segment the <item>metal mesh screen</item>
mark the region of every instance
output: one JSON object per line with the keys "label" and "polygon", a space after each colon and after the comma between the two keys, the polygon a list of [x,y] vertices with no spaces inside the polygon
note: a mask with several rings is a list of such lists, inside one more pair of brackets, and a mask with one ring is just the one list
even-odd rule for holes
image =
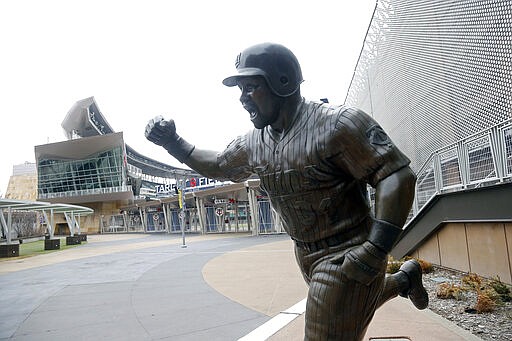
{"label": "metal mesh screen", "polygon": [[[512,117],[512,0],[481,1],[469,0],[450,1],[446,0],[379,0],[344,104],[359,107],[372,115],[392,137],[395,142],[411,159],[411,167],[417,172],[434,151],[502,122]],[[448,179],[457,185],[457,170],[445,168],[442,172],[450,172]],[[472,164],[473,172],[479,172],[477,164]],[[479,146],[480,151],[485,153],[485,146]],[[444,155],[448,159],[454,155]]]}

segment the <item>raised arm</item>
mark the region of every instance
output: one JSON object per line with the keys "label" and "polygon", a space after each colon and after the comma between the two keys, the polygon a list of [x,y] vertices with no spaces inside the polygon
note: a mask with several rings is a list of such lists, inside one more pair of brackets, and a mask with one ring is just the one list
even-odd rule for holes
{"label": "raised arm", "polygon": [[188,142],[176,133],[175,123],[172,119],[167,121],[161,116],[157,116],[148,122],[145,131],[145,135],[148,140],[166,149],[168,153],[197,172],[204,176],[217,179],[221,179],[225,178],[224,172],[220,169],[217,158],[218,152],[198,149],[193,145]]}

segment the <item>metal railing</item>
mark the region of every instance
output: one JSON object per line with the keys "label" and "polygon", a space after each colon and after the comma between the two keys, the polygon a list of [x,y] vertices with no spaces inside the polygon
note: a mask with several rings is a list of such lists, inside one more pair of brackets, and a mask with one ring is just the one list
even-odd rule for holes
{"label": "metal railing", "polygon": [[460,141],[437,150],[429,157],[417,173],[416,194],[411,217],[419,213],[426,204],[438,194],[469,189],[499,183],[512,180],[512,118],[492,127],[470,136]]}
{"label": "metal railing", "polygon": [[284,233],[284,228],[283,228],[281,219],[279,215],[272,206],[269,201],[264,200],[258,202],[258,226],[256,227],[258,230],[258,234],[277,234]]}
{"label": "metal railing", "polygon": [[144,232],[144,226],[139,215],[113,214],[115,215],[104,215],[100,217],[100,232],[104,234],[107,233],[121,233],[140,232]]}
{"label": "metal railing", "polygon": [[37,198],[42,199],[61,198],[79,196],[91,195],[102,194],[109,194],[114,193],[131,191],[131,187],[126,185],[121,185],[123,186],[118,186],[102,188],[87,189],[81,190],[76,190],[60,192],[52,193],[39,193]]}

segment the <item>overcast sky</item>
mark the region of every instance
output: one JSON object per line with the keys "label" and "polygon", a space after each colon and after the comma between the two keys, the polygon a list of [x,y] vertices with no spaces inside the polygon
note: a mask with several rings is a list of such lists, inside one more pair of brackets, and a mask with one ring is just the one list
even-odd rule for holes
{"label": "overcast sky", "polygon": [[5,0],[0,2],[0,97],[2,106],[0,140],[0,194],[5,193],[13,165],[34,161],[34,146],[66,140],[60,124],[75,101],[94,96],[100,110],[115,130],[124,132],[125,142],[140,153],[175,166],[182,166],[162,149],[145,140],[143,132],[148,120],[159,114],[175,119],[179,134],[200,148],[221,150],[236,136],[252,128],[247,112],[240,106],[238,89],[222,86],[222,79],[235,72],[234,62],[237,54],[250,45],[267,41],[281,43],[294,51],[301,64],[305,81],[300,89],[306,98],[316,100],[327,97],[331,103],[343,103],[375,5],[375,0],[284,1],[274,0],[244,1],[240,0],[152,1],[106,1]]}

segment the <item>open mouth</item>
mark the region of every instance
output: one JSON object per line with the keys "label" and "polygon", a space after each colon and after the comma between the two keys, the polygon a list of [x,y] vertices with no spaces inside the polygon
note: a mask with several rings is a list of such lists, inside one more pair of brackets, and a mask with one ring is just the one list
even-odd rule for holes
{"label": "open mouth", "polygon": [[258,110],[252,105],[248,104],[244,104],[243,106],[245,110],[249,112],[251,121],[252,120],[255,119],[258,115]]}

